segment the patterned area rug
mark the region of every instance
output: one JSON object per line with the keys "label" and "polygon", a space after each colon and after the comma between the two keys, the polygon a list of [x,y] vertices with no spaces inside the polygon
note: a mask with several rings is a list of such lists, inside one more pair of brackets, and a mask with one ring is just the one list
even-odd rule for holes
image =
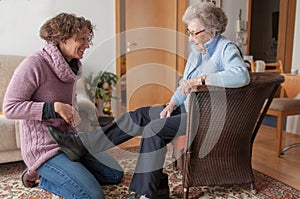
{"label": "patterned area rug", "polygon": [[[295,189],[260,172],[254,170],[255,182],[257,193],[252,195],[247,186],[205,187],[198,187],[190,188],[189,198],[218,199],[263,199],[286,198],[295,199],[300,198],[300,191]],[[24,162],[15,162],[17,163],[0,164],[0,198],[11,199],[18,199],[16,198],[25,199],[61,199],[61,198],[39,188],[34,188],[30,189],[23,187],[19,177],[25,168]],[[128,189],[136,161],[137,153],[136,154],[137,148],[130,148],[132,149],[120,150],[113,149],[111,152],[121,164],[124,169],[124,177],[118,185],[113,185],[103,186],[105,193],[107,199],[119,199],[130,192]],[[165,172],[169,174],[170,194],[170,199],[177,199],[182,198],[181,173],[173,169],[171,160],[169,151],[165,167]]]}

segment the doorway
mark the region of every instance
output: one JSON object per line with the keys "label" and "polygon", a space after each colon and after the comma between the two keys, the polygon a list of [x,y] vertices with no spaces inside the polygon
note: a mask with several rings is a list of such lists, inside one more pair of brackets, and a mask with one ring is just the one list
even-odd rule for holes
{"label": "doorway", "polygon": [[254,57],[255,60],[260,59],[258,60],[263,60],[267,62],[276,62],[277,56],[278,33],[280,0],[252,0],[251,26],[251,37],[249,49],[250,54]]}
{"label": "doorway", "polygon": [[169,1],[153,0],[116,0],[116,31],[119,35],[117,38],[117,74],[122,75],[125,89],[126,93],[125,98],[127,111],[133,110],[140,107],[167,103],[172,95],[176,87],[176,80],[179,73],[183,72],[185,61],[181,51],[185,43],[183,37],[177,36],[181,33],[184,34],[185,26],[181,20],[181,18],[187,6],[187,0],[173,0]]}
{"label": "doorway", "polygon": [[283,64],[283,68],[284,72],[290,71],[292,62],[294,30],[295,21],[296,5],[296,0],[266,0],[262,1],[258,0],[248,0],[247,39],[248,37],[245,54],[249,55],[253,55],[254,60],[261,59],[272,62],[276,61],[281,60]]}

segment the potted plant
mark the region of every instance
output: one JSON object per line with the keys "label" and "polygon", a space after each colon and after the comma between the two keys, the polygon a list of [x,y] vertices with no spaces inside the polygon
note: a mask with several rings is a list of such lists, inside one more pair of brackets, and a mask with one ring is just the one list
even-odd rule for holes
{"label": "potted plant", "polygon": [[119,78],[116,74],[110,72],[104,71],[100,71],[94,78],[93,73],[90,73],[85,79],[85,88],[90,98],[98,108],[99,104],[99,101],[103,102],[103,111],[102,109],[103,114],[111,116],[110,115],[112,114],[111,109],[111,99],[116,96],[113,95],[113,88],[117,82]]}

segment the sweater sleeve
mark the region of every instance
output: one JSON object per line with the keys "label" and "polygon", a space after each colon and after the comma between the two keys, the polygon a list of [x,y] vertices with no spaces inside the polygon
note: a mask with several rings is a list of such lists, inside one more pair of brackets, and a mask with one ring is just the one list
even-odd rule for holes
{"label": "sweater sleeve", "polygon": [[32,100],[32,96],[35,92],[39,85],[38,81],[40,73],[32,66],[36,64],[34,60],[30,60],[27,58],[17,67],[12,77],[7,89],[4,97],[3,108],[4,113],[7,118],[12,119],[37,120],[42,121],[42,114],[44,102],[37,102]]}
{"label": "sweater sleeve", "polygon": [[210,85],[217,86],[226,87],[230,88],[239,87],[247,85],[250,81],[250,77],[246,66],[245,65],[244,61],[238,48],[235,44],[231,43],[230,43],[224,48],[223,55],[223,59],[224,71],[213,73],[209,75]]}
{"label": "sweater sleeve", "polygon": [[176,102],[175,103],[179,106],[187,99],[187,95],[185,95],[180,91],[180,87],[182,83],[182,81],[187,79],[188,77],[189,72],[191,72],[197,64],[199,55],[196,55],[198,54],[194,52],[196,51],[192,51],[189,56],[184,70],[184,73],[178,84],[178,86],[175,91],[173,95],[172,96],[170,101]]}

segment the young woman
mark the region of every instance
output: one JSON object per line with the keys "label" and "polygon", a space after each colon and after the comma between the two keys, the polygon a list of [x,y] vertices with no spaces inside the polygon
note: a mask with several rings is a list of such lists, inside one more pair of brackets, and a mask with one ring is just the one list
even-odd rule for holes
{"label": "young woman", "polygon": [[[61,13],[56,16],[46,21],[40,29],[40,37],[46,41],[45,45],[41,50],[26,58],[16,69],[5,94],[3,107],[4,113],[7,118],[16,119],[20,120],[21,149],[23,159],[28,168],[23,173],[22,178],[23,184],[27,187],[31,187],[38,186],[48,191],[65,198],[79,198],[100,199],[104,198],[104,194],[101,188],[100,184],[107,184],[118,183],[121,179],[123,175],[123,171],[119,165],[109,154],[103,153],[96,158],[86,151],[82,153],[80,158],[75,156],[76,161],[69,159],[48,133],[48,126],[53,126],[62,131],[75,132],[75,127],[80,123],[80,118],[76,108],[76,100],[74,90],[76,80],[80,78],[82,74],[82,65],[80,61],[83,57],[85,51],[90,45],[94,34],[93,31],[94,27],[89,20],[82,17],[78,17],[72,14]],[[110,162],[113,169],[98,160],[102,158]]]}

